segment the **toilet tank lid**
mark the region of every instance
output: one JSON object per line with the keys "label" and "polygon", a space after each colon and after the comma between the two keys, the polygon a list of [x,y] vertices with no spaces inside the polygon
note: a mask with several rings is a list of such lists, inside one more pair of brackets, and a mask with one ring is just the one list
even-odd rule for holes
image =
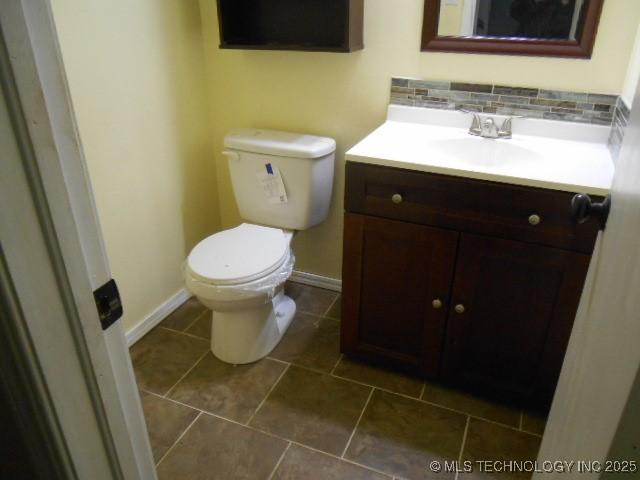
{"label": "toilet tank lid", "polygon": [[231,132],[225,136],[224,147],[242,151],[272,155],[301,158],[319,158],[335,152],[336,142],[332,138],[278,131],[258,129],[239,129]]}

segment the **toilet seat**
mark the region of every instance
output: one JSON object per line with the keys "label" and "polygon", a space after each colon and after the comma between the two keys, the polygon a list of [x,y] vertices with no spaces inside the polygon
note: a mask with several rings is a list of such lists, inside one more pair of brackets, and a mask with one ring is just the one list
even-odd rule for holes
{"label": "toilet seat", "polygon": [[192,277],[203,283],[215,285],[236,285],[250,282],[269,275],[281,267],[289,255],[289,245],[291,236],[280,229],[244,223],[237,227],[217,233],[206,238],[196,245],[191,252],[187,260],[187,267]]}

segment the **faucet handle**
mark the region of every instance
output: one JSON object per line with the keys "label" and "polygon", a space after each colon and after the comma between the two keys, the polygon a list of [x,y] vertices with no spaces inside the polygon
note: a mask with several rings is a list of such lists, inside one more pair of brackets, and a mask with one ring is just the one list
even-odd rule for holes
{"label": "faucet handle", "polygon": [[457,110],[462,113],[472,115],[472,121],[471,125],[469,129],[469,134],[474,135],[481,135],[482,129],[482,119],[480,115],[481,112],[473,111],[462,108]]}
{"label": "faucet handle", "polygon": [[513,119],[518,118],[526,118],[522,115],[512,115],[514,116],[509,116],[503,121],[501,126],[498,132],[499,137],[504,138],[512,138],[512,123]]}
{"label": "faucet handle", "polygon": [[482,130],[481,121],[481,120],[480,116],[474,113],[473,116],[472,122],[469,131],[469,133],[477,135],[480,135]]}

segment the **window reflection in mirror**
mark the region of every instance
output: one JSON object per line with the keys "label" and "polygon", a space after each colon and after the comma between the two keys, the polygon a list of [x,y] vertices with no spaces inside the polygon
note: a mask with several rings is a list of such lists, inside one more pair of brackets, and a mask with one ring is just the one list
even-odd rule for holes
{"label": "window reflection in mirror", "polygon": [[589,0],[441,0],[438,27],[438,36],[475,36],[501,38],[511,38],[515,37],[533,39],[574,40],[580,38],[584,14]]}

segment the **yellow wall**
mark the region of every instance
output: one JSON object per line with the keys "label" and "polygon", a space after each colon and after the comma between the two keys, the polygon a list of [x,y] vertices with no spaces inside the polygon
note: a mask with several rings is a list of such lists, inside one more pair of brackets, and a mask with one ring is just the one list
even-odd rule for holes
{"label": "yellow wall", "polygon": [[438,35],[443,36],[457,36],[461,35],[462,22],[464,10],[464,2],[468,0],[459,0],[457,4],[447,4],[445,0],[440,0],[441,4],[440,9],[438,27]]}
{"label": "yellow wall", "polygon": [[634,46],[630,56],[630,60],[625,80],[623,87],[622,96],[628,106],[632,106],[640,75],[640,26],[639,26],[636,34]]}
{"label": "yellow wall", "polygon": [[119,284],[125,310],[124,325],[128,330],[183,287],[181,266],[190,248],[200,239],[218,228],[217,186],[208,118],[200,17],[197,1],[119,0],[54,0],[52,4],[73,102],[114,277]]}
{"label": "yellow wall", "polygon": [[390,76],[398,76],[507,84],[616,94],[621,93],[640,15],[640,0],[609,0],[605,3],[592,60],[573,60],[542,58],[432,53],[421,53],[419,46],[421,29],[423,0],[365,0],[365,50],[349,54],[220,50],[215,0],[200,0],[210,96],[210,110],[217,161],[222,224],[226,228],[240,222],[231,188],[225,159],[220,155],[224,134],[234,127],[260,127],[305,132],[335,137],[338,144],[335,188],[330,218],[322,225],[301,233],[294,242],[297,258],[296,269],[333,277],[340,278],[344,152],[384,120],[389,96]]}

